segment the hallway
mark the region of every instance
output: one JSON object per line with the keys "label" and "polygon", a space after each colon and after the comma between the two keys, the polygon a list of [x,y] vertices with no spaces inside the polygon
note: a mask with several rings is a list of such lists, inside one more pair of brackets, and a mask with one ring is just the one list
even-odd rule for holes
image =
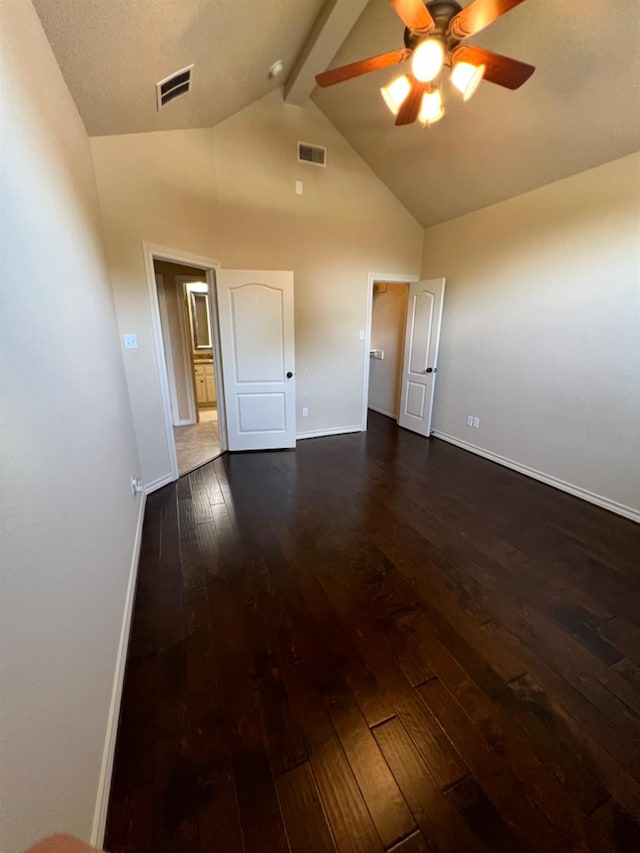
{"label": "hallway", "polygon": [[295,452],[227,454],[149,497],[117,747],[105,848],[119,853],[213,851],[245,853],[351,851],[578,851],[640,850],[640,584],[637,563],[640,529],[633,523],[433,438],[426,441],[372,412],[368,432],[300,442]]}

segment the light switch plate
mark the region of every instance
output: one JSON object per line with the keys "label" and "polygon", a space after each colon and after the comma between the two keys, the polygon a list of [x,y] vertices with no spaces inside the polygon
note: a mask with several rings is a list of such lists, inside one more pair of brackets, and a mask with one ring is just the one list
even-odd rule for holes
{"label": "light switch plate", "polygon": [[302,195],[303,193],[303,182],[301,181],[296,181],[295,184],[295,190],[296,194]]}
{"label": "light switch plate", "polygon": [[137,335],[132,333],[123,335],[124,349],[133,349],[138,348]]}

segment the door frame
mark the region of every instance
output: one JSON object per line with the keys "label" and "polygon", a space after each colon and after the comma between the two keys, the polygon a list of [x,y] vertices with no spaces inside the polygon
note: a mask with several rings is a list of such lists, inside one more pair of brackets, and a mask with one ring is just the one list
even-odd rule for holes
{"label": "door frame", "polygon": [[409,284],[420,280],[419,276],[387,273],[368,273],[368,279],[365,314],[365,336],[363,362],[363,382],[361,430],[367,431],[369,383],[370,375],[370,358],[373,294],[373,288],[376,283],[390,283]]}
{"label": "door frame", "polygon": [[179,476],[178,465],[173,428],[173,419],[167,373],[167,365],[162,332],[158,294],[155,277],[154,260],[164,261],[201,268],[205,273],[210,295],[211,329],[213,338],[214,368],[218,406],[218,422],[221,452],[228,450],[226,416],[226,410],[222,377],[223,367],[221,359],[217,305],[216,270],[221,268],[220,261],[168,247],[143,241],[143,251],[147,282],[151,323],[161,394],[166,438],[171,470],[171,478],[168,482],[177,480]]}

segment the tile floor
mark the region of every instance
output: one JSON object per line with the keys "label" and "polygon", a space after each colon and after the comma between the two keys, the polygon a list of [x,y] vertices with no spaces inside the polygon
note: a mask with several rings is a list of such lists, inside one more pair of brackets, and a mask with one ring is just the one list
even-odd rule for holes
{"label": "tile floor", "polygon": [[217,408],[200,410],[200,422],[193,425],[174,427],[174,432],[178,462],[179,476],[183,475],[216,457],[220,452]]}

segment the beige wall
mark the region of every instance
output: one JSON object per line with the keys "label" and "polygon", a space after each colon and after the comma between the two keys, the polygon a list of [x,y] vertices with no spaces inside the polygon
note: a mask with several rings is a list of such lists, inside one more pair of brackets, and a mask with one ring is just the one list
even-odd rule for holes
{"label": "beige wall", "polygon": [[[190,357],[187,367],[183,354],[183,346],[187,347],[191,355],[191,342],[188,337],[185,343],[183,335],[186,335],[179,310],[176,276],[189,276],[194,281],[206,281],[206,275],[202,270],[187,266],[161,261],[154,261],[154,271],[162,276],[162,283],[160,287],[164,294],[165,302],[167,308],[168,328],[162,327],[165,352],[170,346],[173,357],[173,367],[176,398],[178,410],[175,414],[178,419],[187,420],[189,416],[188,398],[188,383],[193,384],[192,362]],[[184,315],[188,317],[186,306]],[[172,377],[168,377],[170,385]]]}
{"label": "beige wall", "polygon": [[[369,272],[418,274],[424,232],[312,102],[301,108],[285,104],[277,91],[212,129],[164,132],[97,138],[91,140],[120,328],[138,333],[140,350],[126,352],[125,359],[145,482],[157,481],[169,472],[169,459],[162,419],[161,400],[152,340],[142,246],[143,240],[217,259],[227,268],[294,270],[298,432],[351,428],[361,423],[364,352],[359,334],[364,327]],[[298,140],[328,146],[328,168],[296,163]],[[295,180],[304,181],[304,195],[295,195]],[[301,418],[302,407],[309,408],[309,417]]]}
{"label": "beige wall", "polygon": [[0,481],[0,850],[15,853],[39,836],[58,829],[90,838],[140,499],[131,495],[130,475],[140,475],[112,296],[104,258],[89,142],[30,2],[3,3],[1,32],[2,157],[0,244],[2,277],[2,307],[0,311],[2,458]]}
{"label": "beige wall", "polygon": [[384,351],[383,360],[370,358],[369,407],[396,418],[399,410],[400,391],[401,387],[400,378],[401,374],[408,299],[408,288],[407,284],[386,283],[373,287],[371,335],[371,349],[380,349]]}
{"label": "beige wall", "polygon": [[[640,511],[640,155],[632,155],[426,231],[422,277],[446,276],[447,282],[433,428],[626,507]],[[480,429],[468,429],[465,418],[470,414],[480,417]]]}

